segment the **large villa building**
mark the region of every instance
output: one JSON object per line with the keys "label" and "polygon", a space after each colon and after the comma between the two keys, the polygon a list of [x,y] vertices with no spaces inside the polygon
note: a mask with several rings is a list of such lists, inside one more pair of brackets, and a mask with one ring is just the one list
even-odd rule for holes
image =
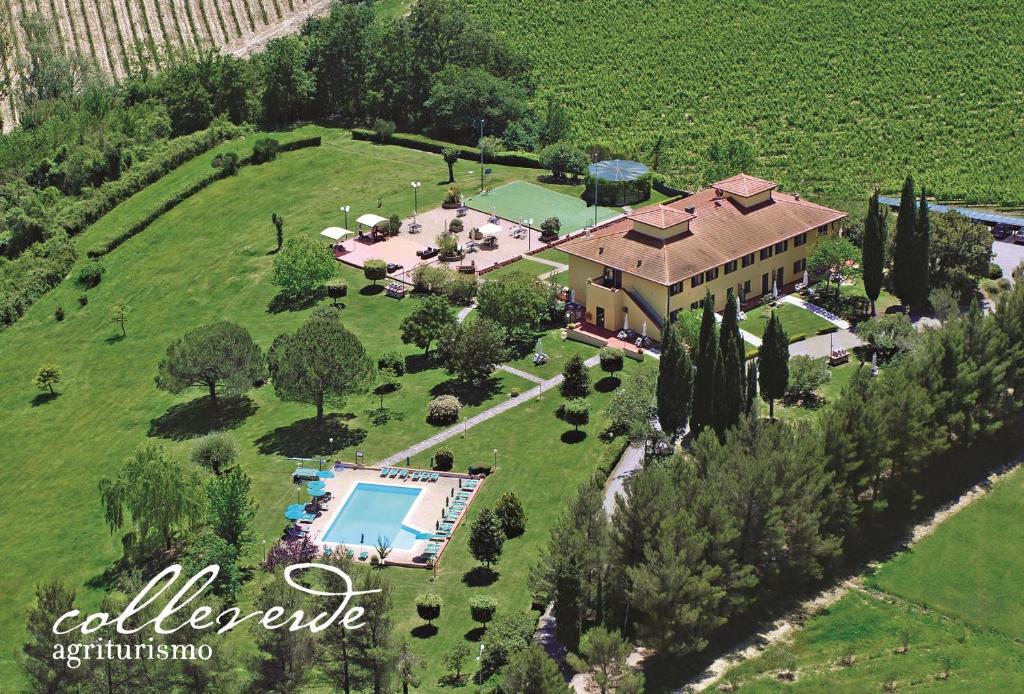
{"label": "large villa building", "polygon": [[724,307],[727,290],[731,287],[744,302],[803,279],[807,257],[821,237],[839,234],[846,214],[777,190],[777,183],[739,173],[691,196],[669,202],[636,209],[558,247],[569,254],[569,286],[577,303],[583,305],[582,316],[585,323],[607,331],[620,331],[626,323],[636,331],[646,322],[649,337],[659,342],[664,319],[698,306],[709,290],[719,311]]}

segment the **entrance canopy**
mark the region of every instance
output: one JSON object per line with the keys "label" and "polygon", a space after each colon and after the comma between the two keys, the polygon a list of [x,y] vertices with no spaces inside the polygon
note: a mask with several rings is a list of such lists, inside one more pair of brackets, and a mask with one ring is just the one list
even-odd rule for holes
{"label": "entrance canopy", "polygon": [[488,223],[479,228],[479,230],[482,236],[497,236],[501,231],[500,225],[492,223]]}
{"label": "entrance canopy", "polygon": [[338,227],[330,227],[323,230],[320,235],[336,241],[340,240],[340,239],[353,233],[346,229]]}
{"label": "entrance canopy", "polygon": [[380,224],[388,222],[387,218],[372,213],[368,213],[361,216],[356,220],[358,224],[364,225],[370,227],[374,227]]}

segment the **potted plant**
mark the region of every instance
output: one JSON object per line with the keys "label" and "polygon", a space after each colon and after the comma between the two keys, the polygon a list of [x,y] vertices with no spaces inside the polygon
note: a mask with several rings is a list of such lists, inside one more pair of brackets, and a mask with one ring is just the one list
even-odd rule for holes
{"label": "potted plant", "polygon": [[461,189],[457,186],[452,186],[447,189],[442,205],[443,209],[451,209],[458,208],[461,204]]}

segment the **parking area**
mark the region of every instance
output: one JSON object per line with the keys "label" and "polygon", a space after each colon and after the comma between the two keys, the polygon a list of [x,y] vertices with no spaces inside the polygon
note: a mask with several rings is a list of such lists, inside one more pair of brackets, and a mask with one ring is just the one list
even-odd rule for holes
{"label": "parking area", "polygon": [[997,263],[1003,270],[1003,276],[1012,281],[1012,272],[1014,268],[1024,260],[1024,245],[1018,245],[1009,240],[996,240],[993,244],[993,249],[994,255],[993,262]]}

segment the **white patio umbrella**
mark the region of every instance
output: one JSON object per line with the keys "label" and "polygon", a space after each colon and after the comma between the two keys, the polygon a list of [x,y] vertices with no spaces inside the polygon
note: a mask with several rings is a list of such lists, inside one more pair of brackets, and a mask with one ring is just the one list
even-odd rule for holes
{"label": "white patio umbrella", "polygon": [[628,313],[626,313],[624,317],[623,326],[622,330],[628,332],[629,328],[629,322]]}
{"label": "white patio umbrella", "polygon": [[574,290],[570,288],[568,298],[569,302],[574,303],[575,301],[575,294]]}
{"label": "white patio umbrella", "polygon": [[803,273],[803,283],[805,287],[809,285],[809,275],[807,270],[805,269]]}
{"label": "white patio umbrella", "polygon": [[641,333],[643,337],[647,337],[647,323],[645,320],[642,324],[642,329]]}
{"label": "white patio umbrella", "polygon": [[778,284],[777,280],[773,285],[772,288],[772,296],[777,299],[779,295]]}
{"label": "white patio umbrella", "polygon": [[734,295],[734,296],[737,313],[741,312],[741,303],[739,295]]}
{"label": "white patio umbrella", "polygon": [[535,346],[535,353],[538,354],[543,354],[542,338],[538,338],[538,339]]}

